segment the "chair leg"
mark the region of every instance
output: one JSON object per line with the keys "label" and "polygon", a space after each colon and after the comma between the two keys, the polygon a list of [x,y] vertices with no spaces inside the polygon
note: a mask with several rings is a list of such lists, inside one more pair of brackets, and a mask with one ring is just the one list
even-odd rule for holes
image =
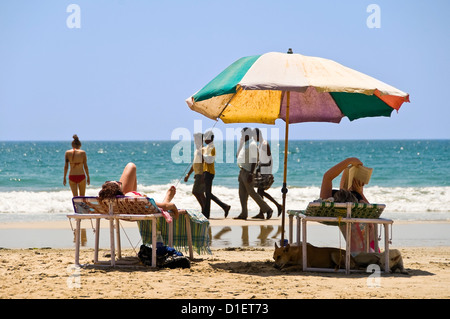
{"label": "chair leg", "polygon": [[123,258],[121,256],[121,246],[120,229],[120,223],[118,219],[116,219],[115,222],[116,239],[117,253],[117,258],[119,259]]}
{"label": "chair leg", "polygon": [[114,220],[112,217],[109,221],[110,225],[110,246],[111,262],[111,266],[115,267],[115,252],[114,233]]}
{"label": "chair leg", "polygon": [[352,223],[346,223],[346,262],[345,260],[346,271],[345,269],[346,274],[349,274],[350,272],[350,263],[351,245],[351,229]]}
{"label": "chair leg", "polygon": [[303,271],[306,271],[307,267],[307,240],[306,225],[307,221],[303,219],[302,222],[302,255]]}
{"label": "chair leg", "polygon": [[169,224],[168,223],[169,233],[168,246],[173,247],[173,222]]}
{"label": "chair leg", "polygon": [[374,251],[377,252],[378,252],[379,248],[378,243],[378,224],[374,224],[373,234],[374,234],[373,238],[374,242]]}
{"label": "chair leg", "polygon": [[75,240],[75,265],[78,266],[80,265],[79,261],[80,243],[81,220],[76,218]]}
{"label": "chair leg", "polygon": [[388,229],[389,225],[388,224],[384,224],[384,228],[385,232],[384,236],[385,238],[385,273],[389,273],[390,272],[389,265],[389,227]]}
{"label": "chair leg", "polygon": [[94,253],[94,264],[97,263],[98,263],[99,245],[99,241],[100,225],[100,220],[98,217],[96,220],[95,237],[95,241],[94,248],[95,246]]}
{"label": "chair leg", "polygon": [[371,240],[370,234],[371,224],[364,224],[364,230],[365,248],[366,248],[365,250],[367,253],[370,252],[370,238]]}
{"label": "chair leg", "polygon": [[193,251],[192,240],[192,236],[190,224],[190,220],[188,214],[185,214],[186,228],[187,235],[188,241],[189,250],[189,254],[191,261],[193,258]]}
{"label": "chair leg", "polygon": [[291,215],[287,216],[289,217],[289,243],[292,243],[293,241],[293,216]]}
{"label": "chair leg", "polygon": [[157,235],[157,231],[156,218],[152,218],[152,267],[156,267],[156,259]]}

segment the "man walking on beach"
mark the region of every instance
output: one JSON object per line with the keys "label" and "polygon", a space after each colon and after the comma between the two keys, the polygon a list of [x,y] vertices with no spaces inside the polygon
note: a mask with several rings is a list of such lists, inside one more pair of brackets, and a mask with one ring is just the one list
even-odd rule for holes
{"label": "man walking on beach", "polygon": [[238,179],[239,183],[239,196],[241,204],[241,214],[234,219],[241,219],[246,220],[248,216],[248,211],[247,207],[248,203],[248,195],[258,204],[262,213],[253,217],[265,219],[263,213],[267,213],[269,219],[272,215],[272,210],[259,194],[256,193],[253,184],[253,174],[255,171],[256,165],[258,161],[258,150],[254,135],[254,131],[250,128],[244,128],[242,131],[242,135],[240,145],[238,151],[237,161],[240,171]]}
{"label": "man walking on beach", "polygon": [[204,213],[206,199],[205,196],[205,186],[203,174],[203,158],[202,154],[203,142],[203,133],[194,133],[194,139],[195,147],[193,163],[189,171],[185,176],[184,181],[187,182],[192,172],[194,172],[194,182],[192,190],[192,194],[195,196],[201,207],[202,213]]}
{"label": "man walking on beach", "polygon": [[219,200],[216,196],[212,194],[212,184],[215,174],[215,168],[214,164],[215,160],[215,149],[213,141],[214,139],[214,135],[212,131],[205,132],[204,138],[206,145],[203,149],[203,174],[205,186],[205,196],[206,198],[204,211],[203,213],[206,218],[210,218],[210,212],[211,200],[217,203],[224,211],[224,217],[227,218],[230,208],[230,206],[226,204]]}
{"label": "man walking on beach", "polygon": [[[256,141],[258,145],[258,160],[257,171],[260,171],[257,179],[257,183],[254,183],[257,188],[257,193],[263,198],[265,197],[275,204],[278,210],[278,217],[281,213],[282,207],[269,193],[265,192],[270,188],[274,181],[272,170],[273,164],[271,150],[268,141],[263,138],[261,130],[255,127],[254,132],[255,130]],[[264,219],[264,215],[261,211],[256,217],[259,218]],[[267,214],[267,219],[271,219],[271,215]]]}

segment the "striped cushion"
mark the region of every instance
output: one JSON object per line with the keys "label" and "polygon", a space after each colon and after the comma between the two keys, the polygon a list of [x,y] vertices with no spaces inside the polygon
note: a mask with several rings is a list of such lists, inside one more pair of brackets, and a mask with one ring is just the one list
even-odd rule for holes
{"label": "striped cushion", "polygon": [[[320,217],[341,217],[343,218],[347,216],[347,203],[338,203],[322,201],[320,202],[313,202],[309,203],[306,210],[296,211],[292,210],[287,212],[288,214],[296,216],[301,213],[307,216]],[[356,203],[352,203],[351,215],[350,217],[356,218],[360,218],[375,219],[379,218],[385,208],[385,204],[374,204]],[[333,225],[338,225],[334,222],[324,222],[324,224]]]}

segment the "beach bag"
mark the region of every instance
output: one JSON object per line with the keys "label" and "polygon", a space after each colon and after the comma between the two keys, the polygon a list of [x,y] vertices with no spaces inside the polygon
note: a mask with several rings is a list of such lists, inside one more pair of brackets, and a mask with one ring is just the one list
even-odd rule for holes
{"label": "beach bag", "polygon": [[190,261],[187,257],[183,256],[167,256],[165,260],[161,266],[159,267],[164,268],[168,268],[172,269],[177,268],[184,268],[182,269],[190,268]]}
{"label": "beach bag", "polygon": [[[156,258],[156,266],[159,268],[190,268],[190,260],[187,258],[180,252],[176,250],[172,247],[167,246],[157,247]],[[152,248],[146,245],[141,245],[138,257],[143,264],[148,266],[152,266]]]}
{"label": "beach bag", "polygon": [[172,247],[167,246],[157,247],[157,254],[160,258],[160,263],[158,267],[165,268],[172,268],[170,269],[179,268],[190,268],[190,260],[186,257],[180,252],[176,250]]}
{"label": "beach bag", "polygon": [[256,188],[260,189],[261,188],[265,190],[267,190],[270,188],[274,181],[274,178],[272,174],[261,174],[260,172],[256,172],[256,174],[254,174],[253,182],[253,186]]}
{"label": "beach bag", "polygon": [[[152,248],[148,246],[144,245],[141,245],[140,248],[138,255],[139,260],[145,265],[147,266],[151,266],[152,264]],[[157,257],[157,266],[158,264],[158,255]]]}

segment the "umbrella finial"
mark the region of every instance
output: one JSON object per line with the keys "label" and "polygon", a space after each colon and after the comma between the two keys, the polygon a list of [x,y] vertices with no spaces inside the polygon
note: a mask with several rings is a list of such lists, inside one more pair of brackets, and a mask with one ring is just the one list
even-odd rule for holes
{"label": "umbrella finial", "polygon": [[293,54],[292,48],[289,48],[287,52],[287,54]]}

